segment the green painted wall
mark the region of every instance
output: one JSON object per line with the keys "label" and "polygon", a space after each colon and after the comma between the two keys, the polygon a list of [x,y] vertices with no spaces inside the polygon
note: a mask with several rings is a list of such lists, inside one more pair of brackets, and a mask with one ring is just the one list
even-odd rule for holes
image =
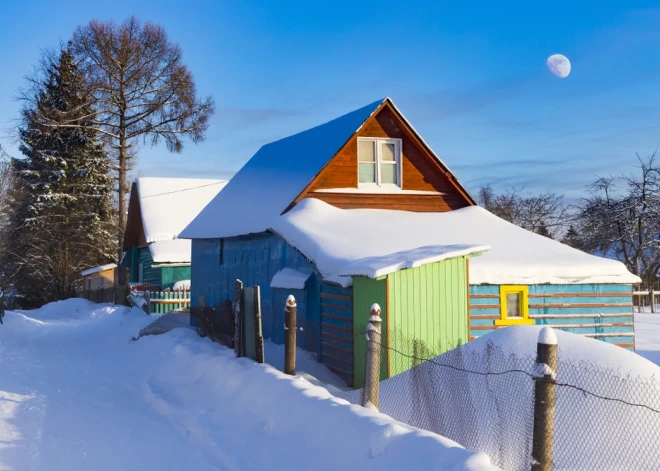
{"label": "green painted wall", "polygon": [[[161,268],[152,268],[153,261],[148,247],[139,247],[138,264],[143,264],[143,282],[148,282],[157,286],[161,286]],[[136,267],[134,278],[137,283],[138,280],[139,272],[139,268]]]}
{"label": "green painted wall", "polygon": [[[354,350],[353,357],[354,387],[359,388],[364,386],[366,359],[366,328],[370,314],[370,309],[373,303],[378,303],[381,308],[381,316],[384,322],[381,329],[382,335],[382,343],[386,346],[387,318],[387,282],[385,278],[373,279],[361,276],[353,278],[353,320]],[[381,379],[387,379],[387,357],[384,350],[381,357]]]}
{"label": "green painted wall", "polygon": [[186,267],[165,267],[161,268],[162,272],[162,280],[161,289],[165,289],[172,288],[175,283],[182,280],[191,280],[191,266]]}
{"label": "green painted wall", "polygon": [[[468,329],[469,325],[468,316],[466,258],[461,257],[404,270],[388,275],[390,296],[389,313],[389,346],[412,357],[414,351],[413,340],[418,341],[418,356],[429,358],[440,354],[468,341],[469,336]],[[390,365],[390,375],[393,376],[409,369],[413,361],[402,356],[391,352]]]}

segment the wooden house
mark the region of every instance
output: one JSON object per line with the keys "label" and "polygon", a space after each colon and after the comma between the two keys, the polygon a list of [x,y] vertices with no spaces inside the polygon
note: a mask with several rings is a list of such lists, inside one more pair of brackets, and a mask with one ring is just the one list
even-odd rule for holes
{"label": "wooden house", "polygon": [[113,263],[90,268],[81,272],[82,280],[82,284],[81,289],[87,291],[94,291],[113,287],[115,282],[115,273],[117,265]]}
{"label": "wooden house", "polygon": [[184,280],[190,280],[191,244],[190,240],[177,239],[177,234],[196,217],[205,205],[209,203],[227,183],[225,180],[144,177],[136,179],[131,188],[123,248],[125,252],[120,265],[129,268],[129,280],[133,283],[144,283],[162,289],[172,288],[175,283]]}
{"label": "wooden house", "polygon": [[[279,343],[283,338],[283,305],[287,294],[296,294],[300,321],[305,327],[299,343],[351,383],[359,386],[360,341],[368,306],[379,301],[387,327],[388,342],[422,340],[436,354],[490,330],[514,324],[529,323],[549,324],[627,347],[633,345],[631,285],[639,280],[619,262],[592,256],[512,225],[480,207],[389,99],[383,99],[312,129],[263,146],[179,236],[192,239],[192,306],[203,296],[207,306],[214,306],[234,297],[234,279],[262,287],[264,334]],[[392,272],[380,272],[384,265],[392,267]],[[391,367],[384,374],[399,372]]]}

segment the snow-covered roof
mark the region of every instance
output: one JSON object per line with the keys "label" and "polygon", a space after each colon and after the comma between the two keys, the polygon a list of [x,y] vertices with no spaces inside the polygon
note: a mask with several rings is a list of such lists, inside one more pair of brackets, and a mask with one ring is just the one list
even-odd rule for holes
{"label": "snow-covered roof", "polygon": [[304,289],[306,281],[310,277],[310,273],[306,273],[290,268],[284,268],[276,273],[273,277],[270,284],[270,288],[297,289]]}
{"label": "snow-covered roof", "polygon": [[237,173],[222,192],[216,196],[179,236],[187,239],[230,237],[262,232],[268,229],[279,215],[284,211],[353,135],[386,99],[382,99],[324,124],[263,146]]}
{"label": "snow-covered roof", "polygon": [[91,268],[88,269],[81,272],[81,276],[86,276],[104,271],[116,268],[118,266],[114,263],[109,263],[111,264],[107,264]]}
{"label": "snow-covered roof", "polygon": [[191,240],[183,239],[174,239],[172,240],[164,240],[153,242],[148,245],[154,264],[163,263],[191,263]]}
{"label": "snow-covered roof", "polygon": [[[380,269],[427,259],[429,247],[435,247],[437,257],[442,255],[442,245],[448,255],[454,251],[473,250],[490,246],[490,250],[470,261],[470,284],[539,284],[638,283],[641,279],[630,273],[621,262],[590,255],[540,235],[528,231],[501,219],[482,208],[475,206],[442,213],[423,213],[389,210],[365,209],[342,210],[316,199],[308,198],[273,222],[271,229],[300,251],[314,263],[324,278],[347,286],[351,279],[344,276],[352,271],[356,274],[375,274]],[[387,255],[396,253],[400,255],[382,258]]]}
{"label": "snow-covered roof", "polygon": [[[136,180],[146,242],[151,243],[157,241],[171,240],[177,238],[179,234],[226,185],[227,180],[178,178],[165,178],[143,177]],[[189,253],[186,261],[190,261]]]}

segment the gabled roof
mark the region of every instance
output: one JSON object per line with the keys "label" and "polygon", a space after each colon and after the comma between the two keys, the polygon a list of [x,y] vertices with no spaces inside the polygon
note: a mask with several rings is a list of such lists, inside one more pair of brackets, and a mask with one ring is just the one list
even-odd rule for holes
{"label": "gabled roof", "polygon": [[139,200],[145,236],[147,243],[158,241],[175,239],[178,235],[227,184],[226,180],[180,178],[165,178],[143,177],[136,180]]}
{"label": "gabled roof", "polygon": [[639,278],[628,271],[624,264],[614,260],[593,256],[514,225],[477,206],[473,206],[442,213],[368,209],[343,210],[316,199],[310,198],[302,201],[290,211],[276,219],[271,229],[312,261],[325,279],[347,286],[351,283],[350,275],[380,276],[389,271],[479,251],[484,253],[470,261],[470,284],[587,284],[594,283],[631,284],[640,282]]}
{"label": "gabled roof", "polygon": [[[237,173],[222,192],[216,196],[182,232],[179,237],[193,239],[230,237],[262,232],[268,229],[281,214],[286,211],[337,153],[360,129],[366,121],[384,106],[389,105],[395,110],[415,134],[414,130],[396,108],[389,98],[384,98],[319,126],[263,146]],[[458,182],[453,182],[467,197],[471,199]],[[445,165],[433,154],[444,170]],[[427,147],[420,136],[416,135],[421,143]]]}

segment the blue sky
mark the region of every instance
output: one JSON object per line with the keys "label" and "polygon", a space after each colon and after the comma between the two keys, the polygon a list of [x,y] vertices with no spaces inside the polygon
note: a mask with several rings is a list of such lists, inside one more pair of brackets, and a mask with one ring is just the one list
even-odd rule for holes
{"label": "blue sky", "polygon": [[[186,145],[182,154],[170,154],[164,146],[142,149],[138,168],[143,175],[156,176],[229,177],[265,143],[314,126],[388,95],[470,191],[485,182],[500,190],[523,185],[532,192],[547,189],[579,197],[595,175],[634,170],[636,152],[646,156],[660,146],[660,8],[652,9],[652,2],[544,2],[543,6],[524,2],[389,2],[291,2],[228,2],[134,1],[102,2],[76,1],[3,4],[0,31],[0,122],[3,146],[16,155],[16,144],[7,137],[17,115],[18,105],[14,98],[42,51],[68,39],[75,27],[93,18],[122,20],[130,15],[165,26],[172,41],[181,45],[186,63],[195,75],[200,95],[213,95],[217,108],[205,143]],[[554,53],[563,53],[572,61],[572,74],[564,80],[552,76],[545,67],[545,58]]]}

